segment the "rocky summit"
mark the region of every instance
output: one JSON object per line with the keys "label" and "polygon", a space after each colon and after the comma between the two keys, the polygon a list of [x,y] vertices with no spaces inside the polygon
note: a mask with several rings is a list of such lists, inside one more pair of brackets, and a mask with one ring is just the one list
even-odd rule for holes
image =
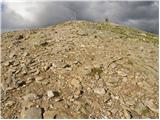
{"label": "rocky summit", "polygon": [[101,23],[85,21],[68,21],[63,23],[48,27],[28,30],[24,30],[2,33],[1,36],[1,85],[1,118],[35,118],[39,119],[43,118],[47,119],[50,118],[67,119],[71,118],[92,119],[94,118],[99,119],[122,119],[139,118],[143,119],[148,118],[158,118],[159,112],[158,90],[159,86],[158,61],[158,35],[153,34],[124,26],[108,22]]}

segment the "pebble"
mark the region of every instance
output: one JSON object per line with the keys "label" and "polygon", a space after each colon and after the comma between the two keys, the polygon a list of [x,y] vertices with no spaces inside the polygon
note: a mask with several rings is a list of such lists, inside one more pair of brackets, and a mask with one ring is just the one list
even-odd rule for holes
{"label": "pebble", "polygon": [[49,70],[52,65],[52,63],[45,65],[44,68],[45,71]]}
{"label": "pebble", "polygon": [[22,112],[22,119],[42,119],[42,109],[38,107],[32,107]]}
{"label": "pebble", "polygon": [[9,66],[10,64],[9,60],[8,62],[7,60],[5,63],[4,61],[4,66]]}
{"label": "pebble", "polygon": [[36,79],[35,80],[38,82],[42,81],[44,79],[42,77],[38,76],[34,78]]}
{"label": "pebble", "polygon": [[95,77],[96,80],[99,80],[100,78],[100,76],[96,74]]}
{"label": "pebble", "polygon": [[48,98],[51,98],[55,96],[53,92],[54,91],[49,90],[51,91],[47,91]]}
{"label": "pebble", "polygon": [[16,82],[16,86],[19,87],[20,87],[26,84],[27,83],[23,80],[17,80]]}
{"label": "pebble", "polygon": [[93,89],[94,93],[101,95],[104,95],[106,92],[104,88],[95,88]]}
{"label": "pebble", "polygon": [[126,73],[122,71],[118,71],[118,73],[117,71],[118,75],[123,76],[121,77],[126,77],[128,75]]}
{"label": "pebble", "polygon": [[12,101],[7,101],[7,103],[5,103],[5,106],[11,106],[16,102]]}

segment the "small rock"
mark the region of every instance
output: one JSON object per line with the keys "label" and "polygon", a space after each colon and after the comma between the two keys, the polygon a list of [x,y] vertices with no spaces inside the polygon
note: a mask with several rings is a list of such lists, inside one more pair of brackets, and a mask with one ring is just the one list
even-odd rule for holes
{"label": "small rock", "polygon": [[59,102],[63,100],[62,98],[55,98],[54,102],[55,100],[55,102]]}
{"label": "small rock", "polygon": [[48,91],[47,92],[48,98],[57,97],[61,94],[57,91],[54,91],[50,90]]}
{"label": "small rock", "polygon": [[93,92],[100,95],[104,95],[106,92],[104,88],[96,88],[92,91],[95,91]]}
{"label": "small rock", "polygon": [[20,87],[26,84],[27,83],[23,80],[17,80],[16,82],[16,86],[19,87]]}
{"label": "small rock", "polygon": [[117,71],[118,75],[123,76],[121,77],[126,77],[128,75],[126,73],[122,71],[118,71],[118,73]]}
{"label": "small rock", "polygon": [[9,58],[12,58],[16,56],[16,55],[13,51],[9,56]]}
{"label": "small rock", "polygon": [[27,78],[26,84],[27,83],[28,84],[35,80],[34,77],[31,77]]}
{"label": "small rock", "polygon": [[54,96],[54,95],[53,91],[49,90],[51,91],[47,91],[47,94],[49,98],[55,97]]}
{"label": "small rock", "polygon": [[7,101],[7,103],[5,103],[5,106],[11,106],[16,102],[12,101]]}
{"label": "small rock", "polygon": [[64,68],[68,68],[72,66],[68,64],[67,64],[62,67]]}
{"label": "small rock", "polygon": [[77,99],[83,94],[83,91],[81,90],[77,90],[74,94],[74,98]]}
{"label": "small rock", "polygon": [[96,80],[99,80],[100,78],[100,76],[96,74],[95,77]]}
{"label": "small rock", "polygon": [[32,101],[38,99],[38,96],[36,94],[32,93],[29,94],[23,97],[24,100],[27,101]]}
{"label": "small rock", "polygon": [[53,119],[57,116],[56,115],[55,111],[46,111],[46,113],[45,111],[43,115],[44,119]]}
{"label": "small rock", "polygon": [[77,64],[81,64],[80,61],[77,60],[72,63],[76,65]]}
{"label": "small rock", "polygon": [[111,93],[107,92],[104,97],[104,102],[107,103],[111,98]]}
{"label": "small rock", "polygon": [[28,109],[22,113],[22,119],[42,119],[42,109],[38,107],[32,107]]}
{"label": "small rock", "polygon": [[9,66],[10,64],[9,60],[8,62],[7,60],[5,63],[4,61],[4,66]]}
{"label": "small rock", "polygon": [[38,76],[34,78],[36,79],[35,80],[38,82],[42,81],[43,80],[44,80],[42,77]]}
{"label": "small rock", "polygon": [[17,60],[15,60],[13,64],[13,66],[15,66],[19,65],[20,62]]}
{"label": "small rock", "polygon": [[41,72],[37,69],[35,73],[33,74],[36,75],[37,75]]}
{"label": "small rock", "polygon": [[52,63],[51,63],[49,64],[48,64],[44,66],[44,70],[47,71],[52,65]]}
{"label": "small rock", "polygon": [[122,111],[124,112],[124,115],[126,119],[131,119],[131,117],[132,117],[130,112],[127,110]]}

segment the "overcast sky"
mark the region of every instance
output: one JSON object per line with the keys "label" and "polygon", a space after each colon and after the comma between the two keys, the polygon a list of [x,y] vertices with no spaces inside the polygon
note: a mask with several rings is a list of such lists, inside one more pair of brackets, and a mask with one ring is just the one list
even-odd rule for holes
{"label": "overcast sky", "polygon": [[18,29],[31,28],[41,27],[48,26],[54,24],[55,24],[68,20],[75,20],[73,19],[82,20],[104,21],[104,20],[107,16],[111,22],[113,22],[126,25],[133,27],[139,28],[143,30],[158,34],[159,27],[159,19],[158,15],[159,7],[159,3],[156,1],[135,1],[137,2],[131,1],[129,2],[125,1],[121,2],[115,1],[104,1],[98,2],[94,1],[83,2],[85,1],[73,2],[66,2],[68,1],[62,2],[49,1],[47,2],[6,2],[1,3],[1,16],[2,24],[1,26],[2,32],[6,31],[10,31]]}

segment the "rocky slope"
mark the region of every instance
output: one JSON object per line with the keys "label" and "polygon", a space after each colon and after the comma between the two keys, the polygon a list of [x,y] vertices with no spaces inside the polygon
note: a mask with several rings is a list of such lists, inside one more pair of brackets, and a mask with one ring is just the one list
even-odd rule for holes
{"label": "rocky slope", "polygon": [[1,43],[1,96],[1,118],[129,118],[158,118],[159,113],[158,108],[159,104],[158,99],[159,78],[158,69],[158,36],[153,34],[110,23],[96,23],[84,21],[69,21],[67,22],[46,28],[3,33]]}

